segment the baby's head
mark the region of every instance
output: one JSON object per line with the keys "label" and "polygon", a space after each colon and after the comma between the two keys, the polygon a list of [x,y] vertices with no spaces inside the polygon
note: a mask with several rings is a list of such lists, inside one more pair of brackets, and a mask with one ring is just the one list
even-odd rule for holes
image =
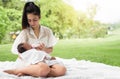
{"label": "baby's head", "polygon": [[19,53],[22,53],[32,48],[31,45],[30,45],[27,43],[20,43],[17,48]]}

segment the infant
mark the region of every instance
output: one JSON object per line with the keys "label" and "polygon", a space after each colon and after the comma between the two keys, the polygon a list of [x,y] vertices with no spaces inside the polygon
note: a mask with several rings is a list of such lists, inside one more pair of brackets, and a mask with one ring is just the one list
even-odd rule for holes
{"label": "infant", "polygon": [[26,63],[26,65],[32,64],[36,64],[40,62],[43,62],[49,65],[50,66],[54,64],[57,64],[58,63],[55,57],[50,56],[50,55],[45,52],[40,50],[37,48],[32,48],[31,45],[30,45],[27,43],[20,43],[17,48],[19,53],[20,53],[20,59]]}

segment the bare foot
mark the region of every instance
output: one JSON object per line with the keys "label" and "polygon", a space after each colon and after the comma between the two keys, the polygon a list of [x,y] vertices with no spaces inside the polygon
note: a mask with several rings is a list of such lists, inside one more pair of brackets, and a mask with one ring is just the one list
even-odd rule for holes
{"label": "bare foot", "polygon": [[10,74],[18,75],[17,74],[15,71],[17,70],[4,70],[3,72]]}

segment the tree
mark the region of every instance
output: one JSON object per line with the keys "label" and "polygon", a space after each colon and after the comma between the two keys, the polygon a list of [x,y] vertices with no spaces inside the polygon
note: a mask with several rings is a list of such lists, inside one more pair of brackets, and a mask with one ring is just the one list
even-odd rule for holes
{"label": "tree", "polygon": [[15,32],[21,29],[21,12],[14,9],[5,9],[7,8],[2,9],[4,8],[0,6],[0,30],[1,28],[0,35],[0,43],[3,41],[7,40],[9,39],[5,39],[7,35],[7,38],[10,32]]}
{"label": "tree", "polygon": [[[42,13],[41,24],[42,24],[51,28],[51,30],[52,28],[55,34],[56,35],[60,38],[62,39],[64,36],[64,35],[68,29],[69,28],[74,28],[72,27],[76,26],[77,18],[76,11],[70,6],[66,4],[61,0],[41,0],[40,3],[40,4],[39,3],[40,2],[35,2],[39,5],[42,5],[41,6],[41,10],[42,12],[41,15]],[[69,34],[68,32],[67,34]]]}
{"label": "tree", "polygon": [[6,31],[7,23],[9,26],[9,22],[7,22],[8,20],[6,13],[6,11],[2,8],[4,7],[0,7],[0,30],[1,28],[0,35],[0,44],[2,40],[5,35]]}

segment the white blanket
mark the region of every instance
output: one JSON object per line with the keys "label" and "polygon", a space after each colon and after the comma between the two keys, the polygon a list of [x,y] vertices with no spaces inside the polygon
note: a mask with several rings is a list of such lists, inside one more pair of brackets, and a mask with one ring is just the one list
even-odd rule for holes
{"label": "white blanket", "polygon": [[44,78],[41,77],[37,78],[29,76],[24,76],[18,77],[14,75],[9,74],[2,72],[3,70],[8,69],[14,68],[14,66],[15,62],[9,61],[4,62],[0,62],[0,79],[120,79],[120,67],[112,66],[100,63],[93,62],[82,60],[76,60],[75,58],[71,59],[66,59],[58,58],[57,56],[57,60],[59,60],[63,61],[63,62],[67,69],[66,75],[58,77],[54,77]]}

